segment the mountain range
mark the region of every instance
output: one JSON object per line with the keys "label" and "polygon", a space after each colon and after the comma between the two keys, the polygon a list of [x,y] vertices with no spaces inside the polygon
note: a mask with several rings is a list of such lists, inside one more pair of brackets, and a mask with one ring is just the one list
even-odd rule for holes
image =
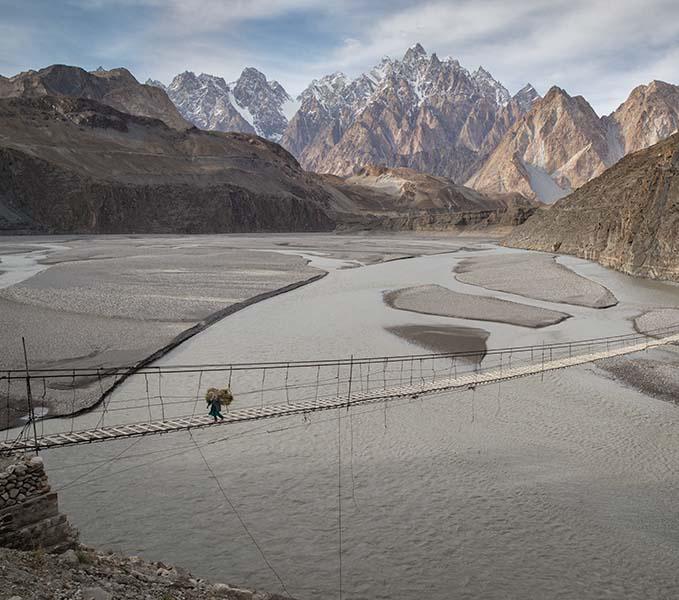
{"label": "mountain range", "polygon": [[[375,67],[353,79],[339,72],[314,80],[295,100],[277,83],[253,68],[245,69],[237,81],[229,84],[213,75],[182,73],[166,89],[185,119],[202,128],[253,132],[278,142],[295,155],[306,170],[344,176],[354,174],[369,164],[409,168],[444,177],[488,193],[516,193],[550,203],[584,184],[630,152],[641,149],[669,136],[679,128],[679,86],[657,81],[637,87],[612,114],[600,117],[582,96],[571,96],[564,90],[554,85],[542,99],[530,83],[513,95],[484,68],[468,71],[456,60],[427,53],[419,43],[414,45],[399,59],[383,58]],[[237,93],[241,89],[249,90],[248,94]]]}
{"label": "mountain range", "polygon": [[[315,83],[301,97],[300,107],[281,135],[281,142],[302,119],[305,103],[327,108],[337,127],[344,123],[346,136],[361,119],[396,114],[385,102],[411,102],[414,89],[422,102],[415,111],[430,111],[429,98],[435,95],[428,79],[408,80],[400,63],[405,61],[408,73],[427,73],[439,61],[441,79],[450,76],[472,96],[453,95],[463,107],[439,106],[465,118],[457,142],[480,167],[469,180],[485,192],[472,189],[449,177],[403,167],[365,164],[341,175],[309,173],[285,148],[254,133],[206,131],[190,124],[158,84],[142,85],[125,69],[87,71],[61,65],[0,79],[0,230],[18,232],[187,232],[284,231],[347,229],[384,229],[461,230],[510,225],[508,245],[576,254],[633,274],[679,280],[677,230],[679,210],[679,134],[672,134],[677,128],[678,87],[658,81],[635,88],[626,101],[610,115],[600,119],[585,100],[554,87],[541,99],[530,86],[512,96],[482,69],[470,74],[448,58],[441,62],[416,47],[398,64],[383,60],[383,72],[349,82],[339,74]],[[207,94],[226,87],[240,110],[254,121],[242,120],[253,130],[263,132],[266,111],[257,106],[272,106],[276,115],[289,100],[267,78],[247,70],[235,85],[207,76],[184,76],[176,83],[194,80]],[[575,190],[549,208],[535,202],[534,195],[556,198],[569,189]],[[342,145],[343,135],[325,141],[330,156]],[[414,130],[404,126],[400,131],[405,144]],[[492,119],[480,110],[479,106],[491,107]],[[387,132],[375,119],[374,132]],[[346,105],[362,107],[353,115]],[[401,81],[394,93],[390,81]],[[273,104],[260,100],[265,94]]]}
{"label": "mountain range", "polygon": [[[486,195],[445,180],[415,172],[383,173],[392,186],[387,190],[384,178],[367,177],[356,183],[305,171],[290,153],[277,144],[252,133],[205,131],[186,122],[164,90],[155,85],[142,85],[124,69],[88,71],[56,64],[40,71],[31,71],[0,80],[0,231],[68,233],[181,232],[299,231],[386,227],[444,229],[471,225],[483,227],[524,220],[536,207],[510,195]],[[229,86],[235,101],[246,103],[259,97],[260,76],[247,72],[236,85]],[[195,80],[207,90],[224,82],[201,76]],[[277,86],[263,80],[266,89],[276,95]],[[265,112],[260,111],[258,126],[263,127]]]}

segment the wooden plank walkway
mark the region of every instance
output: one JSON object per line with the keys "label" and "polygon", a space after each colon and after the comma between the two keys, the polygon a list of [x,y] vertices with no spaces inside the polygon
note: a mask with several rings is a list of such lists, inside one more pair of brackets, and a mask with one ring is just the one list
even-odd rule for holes
{"label": "wooden plank walkway", "polygon": [[[95,429],[47,435],[37,439],[37,449],[48,449],[125,438],[181,431],[190,429],[216,426],[334,409],[450,390],[468,389],[501,381],[520,378],[642,351],[650,348],[679,342],[679,333],[663,338],[654,339],[649,338],[639,343],[614,349],[513,367],[498,368],[479,372],[470,372],[458,377],[438,379],[434,381],[352,393],[348,395],[315,400],[309,400],[233,410],[224,415],[224,420],[216,423],[208,416],[190,416],[164,420],[105,427]],[[36,439],[23,438],[14,442],[0,442],[0,455],[36,450]]]}

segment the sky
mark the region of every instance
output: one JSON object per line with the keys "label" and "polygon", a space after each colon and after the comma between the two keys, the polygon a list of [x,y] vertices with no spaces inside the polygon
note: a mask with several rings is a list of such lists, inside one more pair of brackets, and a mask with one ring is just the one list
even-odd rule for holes
{"label": "sky", "polygon": [[142,82],[149,77],[168,83],[175,74],[188,70],[223,76],[227,81],[236,79],[244,67],[255,66],[269,78],[278,80],[293,97],[314,79],[339,70],[353,77],[370,68],[385,54],[399,59],[410,45],[420,42],[429,53],[453,57],[470,70],[482,65],[513,93],[529,81],[543,94],[553,85],[559,85],[572,95],[583,95],[600,115],[609,113],[624,101],[634,87],[658,79],[679,85],[679,0],[421,0],[0,0],[0,74],[7,76],[61,62],[89,69],[125,66]]}

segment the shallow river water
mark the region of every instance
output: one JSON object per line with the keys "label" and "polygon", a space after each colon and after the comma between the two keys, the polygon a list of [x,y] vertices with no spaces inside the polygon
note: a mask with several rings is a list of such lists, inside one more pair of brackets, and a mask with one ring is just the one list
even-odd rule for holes
{"label": "shallow river water", "polygon": [[[338,505],[342,510],[342,586],[344,598],[428,598],[436,600],[455,598],[674,598],[679,592],[679,409],[606,379],[594,365],[467,391],[316,414],[198,431],[116,442],[44,453],[48,470],[63,509],[80,529],[85,542],[188,567],[197,575],[271,591],[281,588],[207,471],[194,442],[198,443],[234,506],[293,596],[300,598],[336,597],[339,585]],[[238,312],[193,338],[160,361],[164,365],[400,354],[423,351],[386,330],[392,326],[445,324],[481,328],[490,331],[489,348],[621,334],[632,331],[631,319],[650,306],[679,306],[678,286],[634,280],[579,259],[561,258],[560,262],[608,287],[621,300],[618,306],[603,310],[533,301],[455,282],[451,271],[457,261],[472,253],[457,252],[350,269],[338,268],[320,281]],[[575,317],[540,330],[493,323],[436,317],[389,309],[381,299],[385,290],[435,283],[463,292],[494,296],[564,311]],[[116,398],[139,396],[141,381],[131,381],[114,393]],[[54,420],[46,426],[62,430],[71,426]],[[323,268],[333,269],[333,261],[324,257]],[[87,415],[74,424],[92,422]]]}

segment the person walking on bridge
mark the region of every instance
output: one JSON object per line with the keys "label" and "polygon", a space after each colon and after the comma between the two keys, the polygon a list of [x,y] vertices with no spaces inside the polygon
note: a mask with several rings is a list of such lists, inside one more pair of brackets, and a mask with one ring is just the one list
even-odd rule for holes
{"label": "person walking on bridge", "polygon": [[217,419],[224,420],[224,417],[221,412],[221,400],[218,394],[212,394],[208,400],[208,406],[210,407],[209,414],[211,416],[214,418],[214,422],[217,422]]}

